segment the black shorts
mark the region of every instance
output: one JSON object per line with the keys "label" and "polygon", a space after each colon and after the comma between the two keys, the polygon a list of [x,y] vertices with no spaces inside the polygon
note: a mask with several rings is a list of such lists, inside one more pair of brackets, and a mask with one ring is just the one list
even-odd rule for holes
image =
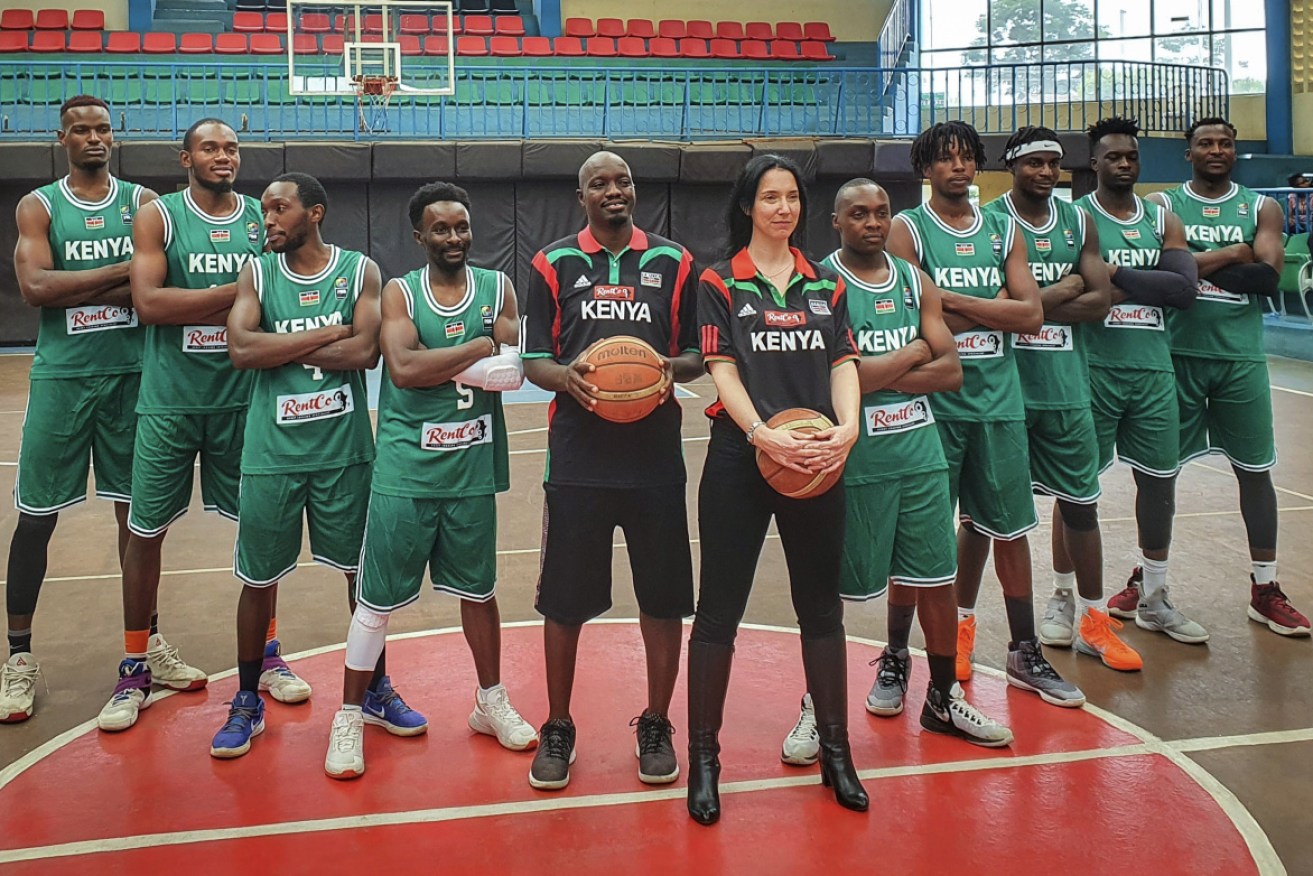
{"label": "black shorts", "polygon": [[606,488],[557,485],[544,484],[545,494],[541,571],[534,606],[544,617],[564,625],[579,625],[611,609],[613,538],[615,527],[621,527],[627,546],[638,605],[642,614],[661,619],[684,618],[694,612],[692,564],[684,484],[654,487]]}

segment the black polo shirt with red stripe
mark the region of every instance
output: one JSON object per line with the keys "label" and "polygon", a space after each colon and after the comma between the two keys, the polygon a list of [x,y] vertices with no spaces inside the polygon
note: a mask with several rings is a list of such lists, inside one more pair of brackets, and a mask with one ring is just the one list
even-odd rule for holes
{"label": "black polo shirt with red stripe", "polygon": [[[763,421],[786,408],[803,407],[816,410],[835,420],[830,384],[831,369],[844,362],[859,359],[849,326],[844,283],[836,272],[807,260],[798,249],[791,249],[795,259],[794,273],[783,296],[758,270],[745,248],[732,258],[703,271],[698,296],[701,347],[705,362],[727,361],[735,363],[745,387]],[[705,411],[712,418],[729,418],[719,399]]]}
{"label": "black polo shirt with red stripe", "polygon": [[[697,276],[691,255],[682,245],[634,227],[628,246],[617,257],[601,245],[589,229],[552,243],[534,256],[526,294],[522,334],[523,359],[550,357],[567,366],[596,341],[622,334],[640,338],[669,358],[697,349]],[[568,392],[558,392],[549,409],[548,462],[544,479],[551,484],[602,487],[646,487],[687,482],[681,443],[681,411],[674,393],[646,418],[632,423],[612,423],[581,407]]]}

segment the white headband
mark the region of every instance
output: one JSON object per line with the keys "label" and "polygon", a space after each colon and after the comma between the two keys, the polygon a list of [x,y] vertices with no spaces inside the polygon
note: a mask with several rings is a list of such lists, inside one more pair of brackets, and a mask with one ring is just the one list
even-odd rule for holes
{"label": "white headband", "polygon": [[1039,140],[1019,145],[1008,151],[1004,157],[1006,161],[1012,161],[1029,154],[1037,152],[1056,152],[1060,158],[1065,154],[1060,142],[1049,140]]}

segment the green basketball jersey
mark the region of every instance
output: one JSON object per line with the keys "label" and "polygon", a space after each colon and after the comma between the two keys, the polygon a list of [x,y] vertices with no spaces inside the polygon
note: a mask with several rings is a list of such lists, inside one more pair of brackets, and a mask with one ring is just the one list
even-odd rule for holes
{"label": "green basketball jersey", "polygon": [[[1075,326],[1046,320],[1038,334],[1011,334],[1025,407],[1032,410],[1067,410],[1085,408],[1090,404],[1088,367],[1082,337]],[[1030,225],[1018,214],[1009,192],[983,207],[985,213],[997,213],[1013,218],[1027,248],[1028,265],[1040,288],[1054,284],[1076,271],[1085,239],[1086,214],[1071,203],[1050,197],[1049,220],[1040,227]]]}
{"label": "green basketball jersey", "polygon": [[[379,405],[377,450],[372,490],[387,495],[423,498],[456,498],[491,494],[509,489],[509,460],[501,394],[450,381],[433,387],[399,388],[392,383],[385,368]],[[428,349],[455,346],[480,336],[490,336],[504,301],[505,277],[500,272],[472,267],[466,269],[467,292],[463,300],[452,308],[442,306],[432,295],[427,266],[406,274],[400,281],[421,346]]]}
{"label": "green basketball jersey", "polygon": [[[1227,291],[1200,277],[1196,302],[1189,310],[1170,310],[1167,318],[1172,350],[1176,354],[1237,361],[1264,361],[1262,307],[1257,295]],[[1237,243],[1252,244],[1257,231],[1258,215],[1266,196],[1232,182],[1230,192],[1217,200],[1199,196],[1188,183],[1165,192],[1169,209],[1181,218],[1191,252],[1206,252]]]}
{"label": "green basketball jersey", "polygon": [[[226,327],[211,325],[149,325],[147,330],[138,413],[204,413],[245,409],[249,398],[251,374],[233,368],[227,352]],[[164,286],[185,289],[203,289],[234,282],[242,266],[260,254],[264,240],[260,202],[248,196],[239,196],[239,207],[229,216],[215,217],[202,212],[186,190],[161,196],[157,203],[165,226],[164,245],[168,268]]]}
{"label": "green basketball jersey", "polygon": [[[862,396],[863,426],[843,471],[845,484],[858,485],[900,478],[911,474],[948,468],[928,397],[882,389]],[[837,272],[845,280],[850,327],[861,356],[877,356],[893,352],[921,336],[921,279],[917,268],[903,260],[888,254],[889,279],[879,287],[863,282],[845,267],[838,250],[821,262]]]}
{"label": "green basketball jersey", "polygon": [[[367,462],[373,458],[373,438],[363,371],[328,371],[291,362],[281,367],[254,371],[246,422],[241,468],[245,475],[327,470]],[[296,274],[289,267],[284,254],[268,253],[253,261],[253,277],[261,308],[261,331],[280,334],[307,331],[327,326],[352,324],[356,301],[362,289],[368,260],[362,253],[332,247],[328,265],[313,277]]]}
{"label": "green basketball jersey", "polygon": [[[945,223],[926,203],[898,215],[910,230],[921,266],[940,289],[984,299],[994,299],[1005,284],[1003,265],[1015,238],[1015,224],[1004,214],[977,211],[970,229],[958,230]],[[965,376],[960,392],[938,393],[931,400],[936,417],[948,421],[1024,421],[1024,407],[1013,352],[1002,331],[980,327],[954,336]]]}
{"label": "green basketball jersey", "polygon": [[[69,307],[41,307],[37,340],[30,379],[65,378],[141,371],[144,332],[133,308],[104,304],[88,304]],[[143,188],[111,176],[107,196],[97,204],[81,200],[73,193],[66,177],[33,191],[50,216],[49,240],[55,271],[87,270],[128,261],[133,254],[132,226]]]}
{"label": "green basketball jersey", "polygon": [[[1173,372],[1164,308],[1127,301],[1113,305],[1103,322],[1082,324],[1089,364],[1114,368]],[[1140,270],[1153,270],[1158,265],[1161,254],[1166,212],[1162,207],[1136,196],[1136,212],[1127,220],[1119,219],[1104,209],[1093,192],[1076,201],[1077,205],[1088,212],[1098,233],[1103,257],[1108,264]]]}

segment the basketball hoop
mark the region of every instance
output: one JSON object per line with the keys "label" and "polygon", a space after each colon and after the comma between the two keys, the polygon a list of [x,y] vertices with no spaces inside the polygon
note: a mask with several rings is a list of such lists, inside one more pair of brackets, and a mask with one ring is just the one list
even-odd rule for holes
{"label": "basketball hoop", "polygon": [[387,129],[387,109],[393,94],[398,90],[399,80],[397,76],[373,74],[362,74],[353,77],[353,84],[355,89],[360,122],[360,130],[369,133],[380,132]]}

